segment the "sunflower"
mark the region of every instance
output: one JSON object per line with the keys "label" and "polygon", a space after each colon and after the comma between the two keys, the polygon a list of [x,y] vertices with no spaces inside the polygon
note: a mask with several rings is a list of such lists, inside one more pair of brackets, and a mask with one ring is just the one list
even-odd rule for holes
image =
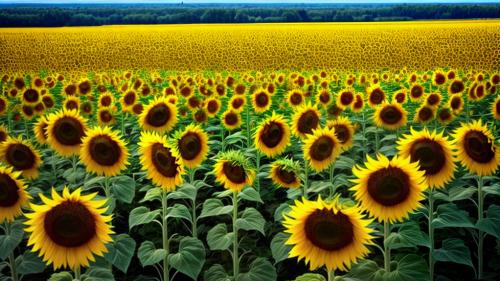
{"label": "sunflower", "polygon": [[243,111],[246,103],[246,99],[245,96],[239,95],[235,95],[230,99],[229,104],[231,106],[229,106],[234,112],[239,113]]}
{"label": "sunflower", "polygon": [[393,101],[394,101],[400,104],[404,104],[407,100],[407,96],[406,91],[405,89],[401,89],[393,95]]}
{"label": "sunflower", "polygon": [[432,76],[432,81],[433,85],[438,86],[444,85],[446,83],[447,79],[447,78],[446,74],[439,70],[437,71],[435,71]]}
{"label": "sunflower", "polygon": [[365,90],[368,96],[368,103],[371,107],[375,107],[381,104],[385,101],[386,97],[385,98],[385,93],[379,85],[374,85],[369,87]]}
{"label": "sunflower", "polygon": [[154,98],[156,99],[145,107],[143,112],[139,115],[139,122],[142,129],[147,130],[151,130],[161,132],[170,131],[174,127],[177,122],[177,110],[176,106],[169,103],[166,98]]}
{"label": "sunflower", "polygon": [[95,262],[95,255],[100,256],[107,252],[106,244],[112,242],[111,234],[113,234],[110,223],[113,217],[103,214],[108,209],[104,206],[108,200],[92,200],[98,194],[81,195],[81,188],[71,193],[65,186],[61,196],[52,188],[51,199],[41,195],[40,196],[44,204],[40,205],[31,204],[34,213],[25,214],[27,218],[25,231],[29,233],[28,246],[33,246],[32,251],[40,251],[40,255],[47,264],[53,264],[54,269],[65,267],[76,269],[80,267],[88,267],[90,262]]}
{"label": "sunflower", "polygon": [[321,89],[316,96],[316,102],[317,104],[321,104],[322,106],[326,107],[332,102],[332,98],[330,92],[329,93],[328,89]]}
{"label": "sunflower", "polygon": [[106,92],[106,93],[101,94],[99,97],[99,107],[108,107],[112,106],[114,102],[114,98],[112,94]]}
{"label": "sunflower", "polygon": [[86,101],[80,104],[80,109],[79,109],[82,114],[87,115],[87,116],[92,114],[93,108],[92,103],[90,101]]}
{"label": "sunflower", "polygon": [[215,98],[212,97],[212,98],[207,99],[205,103],[205,109],[209,117],[213,117],[217,115],[221,108],[221,103],[219,99]]}
{"label": "sunflower", "polygon": [[421,131],[416,131],[411,128],[411,134],[405,135],[400,139],[398,141],[398,146],[399,154],[405,158],[410,157],[411,162],[418,162],[421,170],[425,172],[425,177],[430,188],[431,187],[442,188],[453,178],[455,167],[453,159],[452,145],[448,138],[443,136],[443,133],[437,133],[436,131],[430,132],[425,128]]}
{"label": "sunflower", "polygon": [[0,96],[0,115],[3,115],[6,111],[7,113],[8,104],[7,99],[2,96]]}
{"label": "sunflower", "polygon": [[252,94],[252,100],[253,110],[257,113],[261,113],[265,112],[271,107],[272,103],[271,95],[270,95],[266,89],[259,89]]}
{"label": "sunflower", "polygon": [[337,106],[343,109],[345,109],[350,106],[351,106],[354,101],[355,101],[355,97],[354,93],[350,90],[344,89],[346,90],[342,90],[337,96],[337,98],[336,102]]}
{"label": "sunflower", "polygon": [[65,99],[63,107],[67,110],[73,110],[78,111],[79,109],[80,104],[80,100],[78,97],[74,96],[69,96]]}
{"label": "sunflower", "polygon": [[467,124],[463,123],[458,127],[453,134],[454,141],[454,145],[456,152],[456,157],[470,172],[475,173],[481,176],[492,175],[500,164],[500,150],[494,143],[495,139],[489,129],[484,125],[480,119]]}
{"label": "sunflower", "polygon": [[407,121],[407,113],[404,109],[400,104],[396,102],[386,103],[376,108],[376,110],[373,116],[374,122],[378,127],[382,127],[386,129],[393,130],[400,128],[406,125]]}
{"label": "sunflower", "polygon": [[25,120],[30,120],[35,116],[35,112],[33,106],[32,106],[25,104],[23,106],[22,104],[21,111],[23,116]]}
{"label": "sunflower", "polygon": [[290,159],[285,158],[283,159],[279,159],[271,163],[270,177],[275,185],[285,188],[299,188],[301,185],[301,181],[299,175],[301,168],[299,161],[294,161]]}
{"label": "sunflower", "polygon": [[295,200],[295,205],[291,206],[291,210],[284,216],[283,224],[290,236],[284,244],[293,245],[288,257],[297,257],[299,261],[303,259],[309,264],[310,270],[314,270],[319,267],[326,266],[328,272],[339,269],[343,271],[348,271],[352,265],[359,259],[368,255],[370,251],[367,246],[374,244],[373,230],[367,226],[373,221],[369,219],[363,219],[362,211],[356,206],[352,207],[342,206],[336,198],[333,202],[325,202],[320,197],[315,201],[310,201],[304,198],[301,200]]}
{"label": "sunflower", "polygon": [[452,110],[448,107],[443,107],[438,110],[437,115],[438,121],[443,124],[447,124],[451,122],[455,116],[453,115]]}
{"label": "sunflower", "polygon": [[12,221],[18,216],[22,214],[22,207],[27,205],[28,202],[31,197],[27,191],[24,182],[20,178],[21,172],[15,172],[12,167],[5,167],[1,165],[0,166],[0,223],[3,223],[5,221]]}
{"label": "sunflower", "polygon": [[255,177],[255,172],[247,157],[240,151],[230,150],[232,151],[220,152],[216,157],[216,162],[213,169],[217,182],[223,185],[225,188],[234,192],[239,192],[247,185],[251,185]]}
{"label": "sunflower", "polygon": [[336,119],[327,121],[326,127],[331,130],[333,130],[342,147],[342,151],[348,150],[353,144],[354,135],[355,131],[354,127],[350,120],[345,117],[341,116]]}
{"label": "sunflower", "polygon": [[239,113],[234,111],[235,110],[227,110],[227,111],[223,113],[221,120],[224,127],[229,130],[233,130],[238,128],[242,125],[241,117]]}
{"label": "sunflower", "polygon": [[424,89],[421,85],[417,84],[412,84],[410,88],[410,99],[413,101],[419,101],[421,97],[422,97],[424,93]]}
{"label": "sunflower", "polygon": [[440,103],[442,98],[440,94],[438,93],[430,93],[426,98],[426,105],[431,107],[434,108],[438,107]]}
{"label": "sunflower", "polygon": [[41,96],[38,90],[30,88],[23,91],[22,99],[23,103],[30,105],[33,105],[39,102]]}
{"label": "sunflower", "polygon": [[320,126],[320,113],[317,108],[308,104],[299,107],[293,116],[292,125],[293,134],[301,138],[306,138],[307,135],[312,133],[312,131]]}
{"label": "sunflower", "polygon": [[462,111],[464,106],[464,102],[462,97],[458,95],[453,95],[449,100],[448,104],[449,106],[456,115]]}
{"label": "sunflower", "polygon": [[175,190],[175,188],[183,183],[182,175],[184,174],[184,169],[181,156],[177,155],[175,150],[169,145],[165,136],[161,136],[155,132],[142,132],[141,135],[139,144],[140,160],[143,170],[147,171],[147,176],[158,186],[167,191]]}
{"label": "sunflower", "polygon": [[132,107],[137,101],[138,100],[138,96],[136,92],[133,90],[129,90],[122,96],[120,101],[122,105],[122,108],[128,109]]}
{"label": "sunflower", "polygon": [[81,144],[87,128],[85,119],[78,114],[76,110],[63,110],[48,116],[47,137],[47,143],[58,153],[63,156],[69,156],[79,154]]}
{"label": "sunflower", "polygon": [[308,136],[304,143],[303,147],[303,151],[304,159],[308,161],[309,165],[317,172],[320,172],[330,166],[340,154],[341,150],[341,145],[339,141],[335,135],[334,131],[330,130],[327,128],[313,129],[313,133]]}
{"label": "sunflower", "polygon": [[379,153],[376,160],[367,155],[366,168],[362,168],[357,165],[353,167],[353,174],[357,177],[351,181],[357,184],[350,189],[354,192],[354,197],[359,201],[362,208],[366,210],[380,221],[389,221],[390,223],[408,218],[410,212],[412,212],[421,207],[420,201],[424,199],[424,192],[427,188],[424,171],[419,170],[418,163],[411,162],[409,157],[405,158],[400,158],[396,156],[391,160]]}
{"label": "sunflower", "polygon": [[452,94],[450,95],[457,94],[461,94],[465,90],[465,86],[462,80],[458,79],[455,79],[449,84],[448,89],[448,94]]}
{"label": "sunflower", "polygon": [[360,112],[362,111],[364,106],[364,102],[363,95],[358,93],[355,97],[355,100],[352,105],[352,111],[356,113]]}
{"label": "sunflower", "polygon": [[500,120],[500,94],[493,102],[491,106],[492,113],[495,119]]}
{"label": "sunflower", "polygon": [[31,144],[24,140],[20,138],[16,138],[8,137],[6,141],[2,142],[0,145],[0,158],[2,161],[10,166],[14,167],[16,171],[21,171],[24,178],[30,179],[34,179],[38,177],[39,173],[39,168],[41,164],[41,158],[39,152],[33,148]]}
{"label": "sunflower", "polygon": [[87,131],[87,135],[83,138],[80,153],[80,159],[85,166],[87,171],[96,173],[98,175],[103,175],[109,177],[117,175],[124,169],[128,163],[127,159],[129,154],[124,142],[120,138],[117,132],[112,131],[109,127],[96,127]]}
{"label": "sunflower", "polygon": [[97,118],[99,125],[103,126],[112,124],[113,123],[116,121],[111,108],[107,107],[100,107],[97,113]]}
{"label": "sunflower", "polygon": [[3,125],[0,125],[0,144],[7,140],[8,136],[9,136],[7,128]]}
{"label": "sunflower", "polygon": [[425,106],[422,106],[418,109],[415,115],[415,122],[420,122],[418,123],[426,124],[430,122],[435,116],[435,111],[433,108],[423,105]]}
{"label": "sunflower", "polygon": [[207,156],[209,150],[208,141],[209,138],[206,132],[198,125],[190,124],[181,131],[178,131],[174,136],[173,146],[172,146],[175,150],[177,155],[181,155],[180,156],[184,165],[189,168],[195,168],[203,162]]}
{"label": "sunflower", "polygon": [[80,95],[86,95],[90,93],[92,89],[91,84],[89,80],[84,79],[79,82],[77,88],[78,86],[78,91]]}
{"label": "sunflower", "polygon": [[286,97],[287,100],[289,105],[293,108],[295,108],[301,106],[304,102],[305,98],[304,97],[304,93],[299,89],[295,89],[287,92]]}
{"label": "sunflower", "polygon": [[36,140],[37,140],[39,144],[43,144],[42,145],[47,143],[47,136],[48,121],[46,117],[44,116],[40,116],[40,117],[36,123],[33,128]]}
{"label": "sunflower", "polygon": [[290,141],[290,129],[288,125],[284,116],[277,114],[273,111],[272,115],[261,122],[256,131],[254,137],[254,143],[257,149],[263,153],[268,157],[271,158],[284,152]]}

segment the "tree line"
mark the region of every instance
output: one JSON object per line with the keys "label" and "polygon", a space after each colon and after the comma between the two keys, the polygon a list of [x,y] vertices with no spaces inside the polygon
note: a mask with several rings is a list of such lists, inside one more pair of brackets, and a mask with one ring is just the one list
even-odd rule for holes
{"label": "tree line", "polygon": [[397,5],[372,5],[356,6],[352,5],[302,6],[284,6],[268,5],[240,6],[236,5],[228,6],[167,5],[137,6],[112,5],[104,6],[95,5],[65,6],[18,6],[6,5],[0,6],[0,27],[69,26],[87,26],[121,24],[171,24],[194,23],[249,23],[272,22],[335,22],[380,21],[419,20],[452,19],[497,18],[500,14],[500,4],[432,4],[424,5],[401,4]]}

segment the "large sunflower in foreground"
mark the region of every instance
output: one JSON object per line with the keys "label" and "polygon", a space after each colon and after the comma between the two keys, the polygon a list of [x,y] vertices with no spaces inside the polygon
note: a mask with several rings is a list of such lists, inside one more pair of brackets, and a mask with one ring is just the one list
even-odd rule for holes
{"label": "large sunflower in foreground", "polygon": [[308,161],[309,165],[317,172],[319,172],[329,167],[335,160],[339,155],[341,151],[341,145],[339,141],[335,135],[334,131],[327,128],[319,128],[321,129],[314,130],[312,134],[308,136],[304,143],[303,147],[303,151],[304,159]]}
{"label": "large sunflower in foreground", "polygon": [[453,160],[452,143],[441,133],[437,133],[436,131],[430,132],[425,128],[421,131],[415,131],[412,127],[411,134],[403,136],[398,142],[398,146],[399,154],[403,157],[410,157],[412,162],[418,162],[421,170],[425,171],[425,177],[429,186],[430,187],[443,188],[453,177],[455,169],[455,165]]}
{"label": "large sunflower in foreground", "polygon": [[80,159],[85,166],[87,171],[96,173],[98,175],[103,175],[109,177],[117,175],[124,169],[128,163],[128,156],[129,154],[124,142],[120,138],[117,132],[112,131],[110,127],[96,127],[87,131],[87,135],[83,138],[80,153]]}
{"label": "large sunflower in foreground", "polygon": [[139,123],[142,129],[156,131],[161,132],[170,131],[174,127],[177,122],[177,110],[176,106],[168,102],[167,98],[157,98],[147,105],[142,112],[139,117]]}
{"label": "large sunflower in foreground", "polygon": [[0,144],[0,159],[5,163],[12,167],[17,171],[21,171],[24,178],[30,179],[34,179],[38,177],[39,173],[39,168],[41,164],[41,158],[39,152],[33,148],[33,146],[25,140],[19,138],[15,138],[9,137],[7,140]]}
{"label": "large sunflower in foreground", "polygon": [[293,134],[301,138],[306,138],[308,134],[311,134],[313,130],[318,128],[320,125],[320,113],[316,107],[307,104],[299,107],[293,116],[292,124],[292,128]]}
{"label": "large sunflower in foreground", "polygon": [[175,188],[183,183],[184,165],[183,167],[182,159],[168,143],[166,137],[153,132],[142,132],[141,135],[139,145],[139,151],[141,155],[140,160],[142,167],[142,169],[146,171],[149,178],[158,186],[167,191],[175,190]]}
{"label": "large sunflower in foreground", "polygon": [[263,153],[267,156],[271,158],[284,152],[286,148],[290,142],[290,129],[285,119],[282,115],[276,114],[273,112],[272,116],[265,119],[258,127],[255,133],[254,138],[254,143],[257,149]]}
{"label": "large sunflower in foreground", "polygon": [[81,143],[87,129],[86,122],[84,118],[78,115],[77,111],[71,110],[63,110],[49,115],[47,119],[48,124],[47,129],[47,142],[50,146],[53,149],[62,156],[69,156],[79,154]]}
{"label": "large sunflower in foreground", "polygon": [[26,190],[24,182],[20,179],[21,172],[15,172],[12,167],[5,167],[0,164],[0,223],[3,223],[5,221],[12,221],[18,216],[22,214],[22,207],[26,205],[31,197]]}
{"label": "large sunflower in foreground", "polygon": [[272,178],[273,183],[280,187],[289,188],[299,188],[301,184],[299,173],[301,170],[300,163],[296,161],[289,159],[285,158],[274,161],[271,165],[270,176],[271,180]]}
{"label": "large sunflower in foreground", "polygon": [[247,157],[240,151],[236,151],[232,150],[232,151],[221,152],[217,155],[214,167],[214,172],[217,182],[223,185],[225,188],[234,192],[239,192],[247,185],[251,185],[255,177],[255,172]]}
{"label": "large sunflower in foreground", "polygon": [[482,124],[481,120],[477,120],[467,124],[462,123],[460,127],[456,129],[453,135],[456,152],[456,157],[470,172],[475,173],[481,176],[490,175],[494,174],[500,163],[500,151],[494,142],[495,140],[490,130],[486,126]]}
{"label": "large sunflower in foreground", "polygon": [[400,158],[396,156],[391,160],[379,153],[376,160],[367,155],[366,168],[362,168],[357,165],[353,168],[353,174],[357,177],[352,181],[357,184],[351,188],[357,201],[359,201],[362,208],[368,211],[369,213],[380,221],[388,221],[390,222],[401,221],[405,218],[408,218],[409,214],[421,206],[420,201],[424,199],[424,191],[427,187],[426,181],[424,175],[424,171],[419,170],[418,163],[411,162],[409,158]]}
{"label": "large sunflower in foreground", "polygon": [[113,234],[110,223],[113,217],[104,215],[107,208],[103,207],[108,200],[92,200],[98,194],[81,195],[81,188],[71,193],[66,186],[61,196],[52,188],[52,199],[40,195],[44,205],[31,204],[34,213],[25,214],[27,218],[25,231],[30,233],[28,243],[34,252],[39,251],[39,254],[47,264],[53,264],[54,269],[65,267],[76,269],[80,267],[88,267],[90,262],[96,261],[94,255],[101,256],[107,252],[106,244],[112,242],[111,234]]}
{"label": "large sunflower in foreground", "polygon": [[336,119],[327,121],[326,127],[334,131],[335,135],[339,141],[342,147],[342,151],[348,150],[353,144],[354,135],[355,131],[354,127],[350,120],[345,117],[341,116]]}
{"label": "large sunflower in foreground", "polygon": [[208,140],[209,139],[207,133],[198,125],[190,124],[181,131],[178,131],[173,138],[173,147],[181,158],[184,165],[189,168],[195,168],[201,164],[205,159],[209,151]]}
{"label": "large sunflower in foreground", "polygon": [[373,116],[375,124],[379,127],[386,128],[384,129],[394,130],[402,127],[406,125],[407,119],[407,113],[402,106],[396,102],[384,104],[378,107],[377,108]]}
{"label": "large sunflower in foreground", "polygon": [[283,223],[286,229],[285,232],[291,234],[285,244],[293,246],[288,257],[296,257],[300,260],[305,259],[305,263],[309,263],[310,270],[314,270],[319,267],[325,266],[329,272],[338,269],[346,271],[359,259],[364,257],[370,252],[368,246],[374,244],[373,230],[367,226],[372,222],[368,219],[363,219],[362,212],[358,207],[348,207],[342,206],[336,201],[329,203],[324,201],[320,198],[314,202],[303,198],[302,201],[296,200],[290,211],[285,216]]}

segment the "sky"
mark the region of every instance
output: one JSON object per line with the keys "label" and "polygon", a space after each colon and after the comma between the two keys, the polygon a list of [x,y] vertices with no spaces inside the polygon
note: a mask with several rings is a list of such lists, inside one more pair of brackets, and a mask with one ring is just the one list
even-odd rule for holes
{"label": "sky", "polygon": [[193,3],[267,3],[309,3],[307,4],[316,3],[472,3],[476,2],[485,3],[500,3],[500,0],[0,0],[0,3],[163,3],[176,4],[182,1],[186,4]]}

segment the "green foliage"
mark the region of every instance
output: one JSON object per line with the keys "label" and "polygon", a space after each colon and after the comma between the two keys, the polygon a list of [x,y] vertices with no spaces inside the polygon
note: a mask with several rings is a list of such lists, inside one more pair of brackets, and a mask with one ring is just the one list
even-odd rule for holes
{"label": "green foliage", "polygon": [[120,234],[112,238],[113,242],[107,245],[108,252],[104,256],[105,259],[123,272],[126,273],[131,261],[135,251],[136,245],[135,240],[126,234]]}
{"label": "green foliage", "polygon": [[141,245],[138,250],[138,257],[143,267],[156,264],[157,263],[161,261],[165,258],[167,254],[166,250],[162,249],[156,249],[155,245],[150,241],[144,241]]}
{"label": "green foliage", "polygon": [[178,253],[169,256],[169,262],[172,267],[189,276],[194,280],[196,280],[205,262],[205,249],[203,243],[199,240],[195,238],[191,237],[185,237],[181,240]]}

